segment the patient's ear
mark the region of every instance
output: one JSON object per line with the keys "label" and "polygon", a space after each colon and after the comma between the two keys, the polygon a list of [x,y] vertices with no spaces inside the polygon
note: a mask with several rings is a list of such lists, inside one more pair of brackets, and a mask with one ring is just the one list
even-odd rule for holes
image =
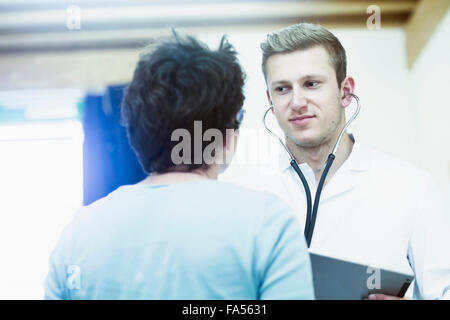
{"label": "patient's ear", "polygon": [[224,148],[228,151],[226,152],[230,151],[234,152],[239,134],[239,129],[233,129],[229,128],[227,129],[226,130],[225,140],[224,143],[225,143]]}
{"label": "patient's ear", "polygon": [[223,173],[227,168],[230,164],[235,154],[235,152],[239,135],[239,130],[237,129],[232,129],[228,128],[230,129],[226,129],[225,133],[223,150],[221,156],[217,159],[219,166],[219,173]]}

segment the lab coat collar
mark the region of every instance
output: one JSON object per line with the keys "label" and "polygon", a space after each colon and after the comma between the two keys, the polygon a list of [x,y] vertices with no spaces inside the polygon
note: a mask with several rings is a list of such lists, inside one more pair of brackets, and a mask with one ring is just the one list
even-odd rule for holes
{"label": "lab coat collar", "polygon": [[327,183],[324,187],[321,198],[322,202],[334,196],[336,196],[353,189],[357,183],[357,178],[359,174],[368,171],[370,167],[371,158],[370,155],[370,150],[355,141],[355,140],[352,134],[351,137],[354,142],[353,148],[348,158],[336,172],[332,178]]}
{"label": "lab coat collar", "polygon": [[[356,142],[353,135],[349,134],[354,143],[352,150],[348,158],[337,171],[324,187],[321,196],[321,202],[332,197],[353,189],[356,183],[356,174],[359,172],[369,171],[371,159],[370,154],[370,150]],[[284,172],[287,170],[294,170],[290,165],[290,156],[285,152],[281,152],[279,158],[280,172]],[[310,185],[311,192],[313,197],[315,196],[316,188],[315,181],[308,180],[308,184]],[[305,175],[306,171],[312,172],[312,170],[305,162],[299,166]]]}
{"label": "lab coat collar", "polygon": [[[353,134],[349,134],[350,138],[354,141],[354,144],[351,152],[347,160],[343,164],[339,170],[344,167],[348,170],[355,171],[367,171],[370,167],[370,152],[367,148],[356,142]],[[290,163],[291,159],[285,150],[280,150],[278,162],[280,172],[284,172],[286,170],[291,168]],[[304,163],[299,166],[301,167],[310,168],[308,164]]]}

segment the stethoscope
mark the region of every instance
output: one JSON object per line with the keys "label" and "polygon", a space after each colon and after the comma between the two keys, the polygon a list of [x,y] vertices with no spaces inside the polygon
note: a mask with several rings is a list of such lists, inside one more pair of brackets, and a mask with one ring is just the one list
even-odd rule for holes
{"label": "stethoscope", "polygon": [[331,166],[335,158],[335,154],[340,144],[340,142],[347,128],[359,113],[361,107],[359,98],[354,93],[348,93],[343,96],[351,96],[355,98],[357,102],[357,107],[355,112],[345,125],[341,132],[333,149],[323,166],[319,170],[324,170],[321,176],[315,196],[313,207],[311,210],[312,202],[310,189],[308,184],[294,157],[282,140],[267,127],[265,121],[267,113],[274,108],[272,104],[265,112],[263,118],[263,125],[268,132],[278,140],[290,157],[290,164],[296,172],[302,183],[305,190],[307,203],[307,210],[304,234],[308,248],[309,248],[311,243],[317,215],[321,194],[326,177]]}

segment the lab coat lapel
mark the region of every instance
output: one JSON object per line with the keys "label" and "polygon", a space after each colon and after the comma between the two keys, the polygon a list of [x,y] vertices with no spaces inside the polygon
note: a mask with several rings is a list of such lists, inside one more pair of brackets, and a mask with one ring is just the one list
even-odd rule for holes
{"label": "lab coat lapel", "polygon": [[351,153],[349,157],[331,178],[324,187],[321,196],[321,201],[325,201],[335,196],[340,195],[353,189],[357,182],[357,175],[368,170],[370,165],[370,156],[365,148],[355,142]]}
{"label": "lab coat lapel", "polygon": [[344,193],[353,189],[355,185],[355,177],[353,172],[347,168],[341,167],[324,187],[321,196],[321,202],[325,201],[333,197]]}

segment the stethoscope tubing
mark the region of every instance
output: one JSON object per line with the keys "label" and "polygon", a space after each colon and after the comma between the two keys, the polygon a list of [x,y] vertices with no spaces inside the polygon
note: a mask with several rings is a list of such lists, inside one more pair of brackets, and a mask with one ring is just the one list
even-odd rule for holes
{"label": "stethoscope tubing", "polygon": [[305,224],[304,234],[308,249],[310,247],[315,227],[320,200],[321,193],[328,173],[334,161],[336,152],[340,144],[340,142],[347,128],[360,112],[361,107],[359,98],[354,93],[348,93],[345,95],[349,95],[355,98],[357,102],[357,108],[353,115],[347,122],[341,132],[332,151],[329,155],[324,165],[320,170],[324,170],[319,181],[318,187],[315,195],[314,204],[312,204],[312,198],[310,189],[306,179],[298,165],[298,164],[294,157],[287,147],[279,137],[268,128],[265,122],[266,116],[269,111],[273,109],[271,105],[265,112],[263,116],[263,125],[268,132],[278,140],[290,157],[290,164],[300,179],[304,187],[307,205],[306,219]]}

